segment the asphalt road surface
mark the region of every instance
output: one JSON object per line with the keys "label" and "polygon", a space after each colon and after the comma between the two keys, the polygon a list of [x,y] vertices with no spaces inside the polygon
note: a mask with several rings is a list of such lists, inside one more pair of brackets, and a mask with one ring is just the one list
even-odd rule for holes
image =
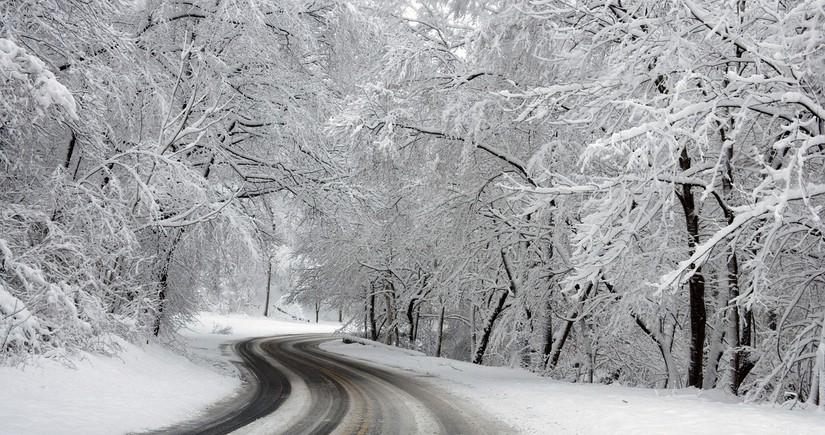
{"label": "asphalt road surface", "polygon": [[426,382],[421,375],[378,366],[320,350],[317,345],[332,338],[318,335],[294,335],[268,338],[257,338],[236,343],[233,348],[243,361],[242,368],[250,381],[239,395],[212,407],[204,418],[155,432],[182,434],[225,434],[235,431],[240,434],[512,434],[512,429],[482,413],[464,399],[458,398]]}

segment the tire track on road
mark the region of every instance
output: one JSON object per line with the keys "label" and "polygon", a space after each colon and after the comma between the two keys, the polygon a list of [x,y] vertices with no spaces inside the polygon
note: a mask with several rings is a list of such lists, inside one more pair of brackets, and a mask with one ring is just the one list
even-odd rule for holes
{"label": "tire track on road", "polygon": [[[427,433],[462,434],[488,434],[513,433],[512,429],[486,415],[468,403],[407,373],[320,350],[318,345],[333,338],[329,336],[313,334],[250,339],[236,343],[231,347],[244,362],[239,364],[247,379],[247,385],[238,396],[211,407],[207,417],[153,433],[222,435],[246,427],[242,432],[260,433],[360,435],[372,434]],[[301,406],[291,406],[292,413],[279,410],[293,393],[290,378],[306,384],[306,392],[296,399]]]}

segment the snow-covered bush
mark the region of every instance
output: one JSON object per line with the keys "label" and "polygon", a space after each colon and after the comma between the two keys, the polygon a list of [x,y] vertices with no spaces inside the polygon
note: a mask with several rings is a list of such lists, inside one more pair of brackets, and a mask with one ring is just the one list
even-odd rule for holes
{"label": "snow-covered bush", "polygon": [[98,299],[80,288],[63,282],[49,282],[39,265],[16,260],[7,241],[0,238],[0,334],[3,338],[0,353],[3,357],[19,357],[28,354],[42,354],[46,356],[60,356],[65,350],[81,347],[94,350],[104,350],[108,342],[99,338],[101,333],[107,329],[108,317]]}
{"label": "snow-covered bush", "polygon": [[0,334],[2,334],[2,345],[0,349],[8,350],[12,353],[20,353],[38,350],[43,336],[49,334],[40,325],[38,319],[31,314],[24,303],[7,291],[4,286],[0,284]]}
{"label": "snow-covered bush", "polygon": [[[117,294],[117,287],[128,282],[128,275],[116,285],[110,276],[117,257],[126,255],[132,249],[123,233],[106,231],[117,222],[81,194],[75,201],[59,184],[60,173],[49,180],[53,183],[52,195],[41,193],[40,200],[26,204],[14,203],[0,196],[0,281],[3,323],[0,334],[9,338],[0,350],[4,355],[43,354],[49,356],[60,355],[64,350],[83,349],[107,352],[111,351],[110,332],[128,336],[139,332],[140,324],[133,321],[145,315],[146,304],[130,305],[121,301],[123,294]],[[43,210],[48,204],[54,207],[49,213]]]}

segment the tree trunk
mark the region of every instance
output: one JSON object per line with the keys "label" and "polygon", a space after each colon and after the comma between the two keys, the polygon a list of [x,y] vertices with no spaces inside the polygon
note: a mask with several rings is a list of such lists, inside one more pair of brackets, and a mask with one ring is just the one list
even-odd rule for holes
{"label": "tree trunk", "polygon": [[395,294],[394,285],[390,282],[386,282],[384,288],[385,288],[384,295],[385,306],[388,326],[389,328],[384,342],[389,345],[398,345],[398,324],[394,306]]}
{"label": "tree trunk", "polygon": [[[737,394],[740,387],[756,363],[751,360],[751,339],[753,316],[749,310],[735,302],[730,311],[731,332],[734,334],[731,338],[734,347],[731,364],[730,389],[732,393]],[[731,199],[733,188],[733,172],[732,168],[733,148],[729,141],[727,126],[721,126],[720,131],[723,145],[724,171],[722,179],[723,197],[726,202]],[[740,295],[740,290],[738,278],[739,268],[735,249],[730,245],[727,250],[727,280],[730,300],[736,300]],[[746,64],[738,60],[729,63],[727,67],[729,71],[738,74],[742,74]],[[744,23],[744,17],[746,5],[745,0],[740,0],[736,3],[740,26]],[[723,209],[728,224],[732,224],[735,217],[728,207],[723,204]],[[743,48],[736,46],[734,55],[736,59],[741,59],[744,53]],[[730,128],[733,128],[735,121],[734,117],[729,119]],[[725,79],[725,85],[729,84]]]}
{"label": "tree trunk", "polygon": [[[416,309],[415,322],[414,320],[413,331],[415,332],[416,340],[417,342],[417,336],[419,329],[421,312],[420,314],[420,306]],[[415,344],[415,340],[411,342],[411,347],[416,345]]]}
{"label": "tree trunk", "polygon": [[265,304],[264,316],[268,318],[269,309],[270,305],[271,285],[272,261],[271,257],[269,260],[267,276],[267,291],[266,295]]}
{"label": "tree trunk", "polygon": [[[713,311],[726,314],[719,316],[714,316],[708,320],[707,324],[710,331],[706,334],[704,374],[703,375],[703,389],[712,389],[718,387],[720,382],[724,381],[724,379],[720,380],[720,362],[722,362],[722,357],[730,355],[726,348],[726,344],[732,335],[730,328],[730,323],[728,317],[728,311],[725,311],[729,300],[728,293],[720,290],[716,287],[712,287],[708,299],[713,301]],[[719,282],[725,280],[714,273],[711,277],[713,282]]]}
{"label": "tree trunk", "polygon": [[563,347],[569,335],[580,309],[589,296],[594,286],[593,283],[588,283],[587,287],[582,295],[581,299],[571,308],[567,315],[563,325],[561,331],[557,337],[552,337],[552,342],[546,364],[546,369],[553,369],[557,365]]}
{"label": "tree trunk", "polygon": [[672,339],[672,334],[666,334],[664,330],[664,325],[660,322],[660,329],[654,329],[650,328],[643,319],[634,314],[633,317],[636,323],[642,330],[646,334],[654,341],[659,349],[663,359],[667,375],[667,379],[664,388],[681,388],[680,376],[676,364],[671,351]]}
{"label": "tree trunk", "polygon": [[[751,358],[751,333],[753,318],[752,313],[746,308],[736,304],[730,309],[731,317],[731,331],[735,335],[731,337],[734,347],[731,366],[732,372],[730,389],[733,394],[737,394],[744,380],[756,364]],[[729,257],[727,262],[729,291],[731,300],[739,297],[738,274],[738,264],[735,253],[729,252]]]}
{"label": "tree trunk", "polygon": [[414,307],[414,302],[411,301],[406,312],[407,319],[409,326],[409,330],[408,341],[411,348],[415,342],[416,336],[415,324]]}
{"label": "tree trunk", "polygon": [[168,274],[172,259],[178,243],[186,229],[180,229],[175,231],[168,249],[163,260],[159,274],[158,304],[154,319],[153,332],[156,337],[159,336],[161,328],[161,320],[164,314],[166,307],[166,303],[168,295]]}
{"label": "tree trunk", "polygon": [[545,302],[544,317],[545,315],[544,341],[542,351],[542,356],[545,363],[548,361],[551,354],[553,342],[553,332],[552,309],[550,297],[548,297]]}
{"label": "tree trunk", "polygon": [[442,303],[440,310],[438,319],[437,336],[437,345],[435,354],[436,358],[441,356],[443,339],[443,328],[444,324],[445,308]]}
{"label": "tree trunk", "polygon": [[[726,275],[729,295],[729,299],[734,305],[730,307],[731,341],[734,348],[732,355],[730,383],[729,388],[731,393],[736,394],[747,376],[755,365],[750,357],[751,335],[753,317],[751,311],[738,303],[740,292],[738,277],[739,271],[738,261],[735,249],[730,244],[726,250],[727,259],[726,264]],[[732,167],[733,147],[727,146],[724,151],[725,172],[722,177],[723,197],[725,201],[729,199],[733,190]],[[727,206],[722,206],[728,224],[732,224],[735,217]],[[727,136],[724,127],[721,131],[723,142],[727,142]]]}
{"label": "tree trunk", "polygon": [[578,329],[578,335],[579,339],[583,345],[585,355],[587,356],[587,360],[585,368],[585,373],[584,382],[592,384],[594,379],[594,369],[596,356],[592,341],[588,335],[587,328],[581,323]]}
{"label": "tree trunk", "polygon": [[484,324],[479,341],[472,359],[472,363],[477,364],[482,364],[484,355],[486,351],[493,328],[495,322],[503,310],[509,291],[503,291],[499,296],[488,316]]}
{"label": "tree trunk", "polygon": [[[705,280],[700,266],[695,268],[694,274],[689,279],[690,341],[688,376],[688,386],[703,388],[703,367],[704,347],[706,331]],[[683,184],[681,194],[679,198],[683,208],[688,236],[689,255],[693,254],[700,241],[698,212],[690,184]],[[691,168],[691,162],[686,147],[684,147],[679,158],[680,168],[685,171]]]}
{"label": "tree trunk", "polygon": [[75,149],[76,141],[76,135],[74,129],[70,128],[71,137],[67,148],[67,152],[63,164],[64,168],[68,171]]}
{"label": "tree trunk", "polygon": [[807,402],[816,406],[821,410],[825,411],[825,312],[822,315],[822,326],[820,329],[820,335],[815,355],[814,364],[811,375],[810,394]]}
{"label": "tree trunk", "polygon": [[[471,349],[474,350],[477,348],[477,329],[476,325],[477,323],[476,319],[477,315],[477,306],[473,303],[471,306],[471,319],[470,331]],[[469,355],[472,357],[474,354]]]}
{"label": "tree trunk", "polygon": [[168,278],[168,264],[162,270],[160,275],[158,297],[158,303],[154,321],[153,332],[155,338],[159,336],[161,328],[161,321],[164,312],[167,294]]}
{"label": "tree trunk", "polygon": [[406,316],[410,326],[409,343],[411,348],[413,347],[418,335],[419,329],[419,321],[421,308],[421,304],[429,293],[431,291],[427,288],[428,279],[426,275],[422,280],[422,286],[410,300],[406,310]]}
{"label": "tree trunk", "polygon": [[370,330],[370,336],[371,340],[376,341],[378,340],[378,332],[376,323],[375,312],[375,300],[374,283],[371,283],[371,291],[368,298],[368,315]]}

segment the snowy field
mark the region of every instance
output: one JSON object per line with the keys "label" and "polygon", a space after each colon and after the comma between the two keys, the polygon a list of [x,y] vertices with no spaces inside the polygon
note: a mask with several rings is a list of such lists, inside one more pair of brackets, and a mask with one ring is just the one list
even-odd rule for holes
{"label": "snowy field", "polygon": [[[240,383],[224,344],[247,337],[299,333],[331,333],[338,325],[234,316],[222,316],[205,313],[184,333],[185,341],[177,344],[186,350],[188,359],[156,344],[139,347],[125,343],[118,359],[85,353],[75,360],[72,370],[46,359],[24,370],[6,367],[0,369],[0,434],[119,434],[161,427],[198,415],[207,405],[233,393]],[[326,350],[430,376],[422,379],[474,401],[491,413],[524,433],[555,434],[822,434],[825,430],[825,412],[742,404],[719,393],[693,390],[665,391],[611,386],[562,383],[518,370],[478,366],[379,345],[344,344],[337,340],[321,346]]]}

